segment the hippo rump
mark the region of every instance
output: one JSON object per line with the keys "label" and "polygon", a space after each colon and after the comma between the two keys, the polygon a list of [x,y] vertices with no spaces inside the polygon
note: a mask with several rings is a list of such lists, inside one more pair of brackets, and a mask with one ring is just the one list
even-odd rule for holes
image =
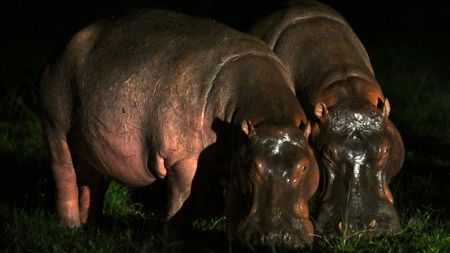
{"label": "hippo rump", "polygon": [[367,237],[390,231],[395,232],[400,229],[399,220],[393,204],[393,197],[389,188],[389,182],[401,169],[404,157],[404,146],[399,132],[388,118],[390,106],[375,78],[374,73],[365,49],[344,18],[331,8],[315,1],[295,1],[289,8],[279,11],[263,20],[254,27],[253,34],[263,39],[280,58],[286,66],[295,83],[297,95],[308,117],[312,122],[311,142],[315,151],[321,175],[321,193],[317,224],[317,229],[328,235],[334,235],[344,230],[351,233],[364,230]]}
{"label": "hippo rump", "polygon": [[[56,199],[57,213],[63,225],[75,228],[85,223],[99,210],[109,181],[113,179],[133,187],[147,186],[159,178],[168,178],[167,222],[171,220],[190,195],[192,182],[201,154],[212,149],[227,155],[230,178],[226,196],[226,224],[230,242],[284,248],[299,248],[311,243],[313,230],[309,217],[307,202],[318,186],[319,174],[313,151],[308,145],[310,128],[300,104],[293,93],[294,85],[280,61],[264,42],[215,22],[166,11],[143,10],[115,20],[105,20],[87,27],[76,34],[60,57],[44,71],[41,87],[44,129],[51,155],[52,169],[56,185]],[[220,161],[212,161],[209,165],[212,171]]]}

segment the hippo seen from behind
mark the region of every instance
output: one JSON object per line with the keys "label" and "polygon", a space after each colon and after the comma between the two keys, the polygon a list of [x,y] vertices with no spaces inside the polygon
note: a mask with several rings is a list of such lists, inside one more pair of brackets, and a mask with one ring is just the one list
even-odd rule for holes
{"label": "hippo seen from behind", "polygon": [[[147,186],[157,179],[166,177],[168,181],[168,196],[167,221],[172,219],[190,195],[192,182],[201,155],[209,149],[228,154],[224,161],[209,161],[210,169],[214,170],[221,162],[229,161],[230,177],[226,195],[226,218],[227,232],[232,243],[275,248],[299,248],[311,244],[313,227],[309,217],[307,202],[318,186],[319,174],[313,151],[308,144],[310,128],[300,104],[293,93],[294,85],[280,61],[264,42],[215,22],[167,11],[143,10],[117,19],[100,21],[78,32],[58,59],[47,67],[43,74],[41,88],[44,129],[51,155],[52,169],[56,185],[56,199],[57,213],[62,224],[69,227],[79,227],[100,210],[107,185],[113,179],[133,187]],[[222,129],[232,129],[224,135],[232,137],[228,138],[221,137]]]}
{"label": "hippo seen from behind", "polygon": [[394,200],[389,187],[389,182],[401,169],[404,158],[404,148],[401,136],[389,118],[390,106],[376,79],[368,56],[362,44],[343,17],[329,7],[318,2],[317,1],[293,1],[292,6],[271,15],[256,25],[251,33],[263,39],[285,64],[295,83],[297,95],[308,117],[312,122],[311,142],[315,151],[321,174],[321,193],[317,225],[317,229],[330,236],[344,231],[348,233],[361,232],[370,237],[385,232],[397,232],[400,228],[399,220],[393,204]]}

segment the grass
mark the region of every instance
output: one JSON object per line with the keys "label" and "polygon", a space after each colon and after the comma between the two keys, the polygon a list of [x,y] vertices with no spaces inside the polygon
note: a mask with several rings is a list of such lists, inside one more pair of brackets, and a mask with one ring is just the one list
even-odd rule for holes
{"label": "grass", "polygon": [[443,224],[436,220],[432,220],[430,213],[425,213],[417,213],[415,217],[403,221],[402,230],[398,235],[392,236],[386,236],[382,238],[374,239],[369,241],[360,237],[360,234],[354,234],[343,236],[332,242],[325,240],[317,242],[322,245],[320,252],[326,251],[333,252],[448,252],[450,249],[450,236],[448,232],[449,228],[449,224]]}
{"label": "grass", "polygon": [[[25,67],[15,62],[0,62],[0,168],[0,252],[228,252],[223,219],[219,216],[196,219],[193,224],[193,231],[181,242],[168,243],[160,237],[160,217],[137,200],[138,190],[132,190],[113,182],[107,193],[104,208],[104,218],[97,223],[79,230],[64,229],[55,222],[53,206],[53,183],[48,168],[49,162],[37,113],[36,83],[29,80],[37,80],[42,61],[40,57]],[[395,122],[403,136],[407,150],[404,168],[391,184],[401,219],[402,232],[395,236],[388,236],[367,241],[355,234],[343,236],[333,241],[317,238],[312,252],[450,252],[450,188],[449,184],[450,152],[450,88],[447,84],[445,69],[423,64],[419,56],[411,56],[407,50],[392,52],[391,45],[376,42],[367,44],[378,79],[391,104],[391,119]]]}
{"label": "grass", "polygon": [[[16,209],[1,205],[0,210],[1,223],[5,224],[0,246],[3,252],[192,252],[193,248],[198,252],[227,252],[226,247],[218,248],[216,243],[220,240],[221,245],[225,245],[223,241],[223,220],[219,218],[208,220],[197,220],[194,224],[197,231],[186,237],[186,241],[181,242],[166,243],[154,230],[155,221],[148,217],[139,215],[134,217],[126,216],[110,220],[106,223],[88,227],[82,230],[66,229],[59,226],[55,221],[54,217],[42,209],[38,209],[33,212]],[[432,218],[431,210],[403,220],[403,229],[397,236],[388,236],[368,241],[356,234],[344,236],[333,241],[329,241],[322,239],[317,239],[313,252],[450,252],[450,223]],[[207,240],[214,234],[213,240]]]}
{"label": "grass", "polygon": [[52,216],[40,209],[30,213],[23,210],[13,209],[4,206],[0,206],[0,212],[3,224],[6,224],[3,230],[8,232],[2,235],[1,246],[3,252],[148,252],[150,248],[152,251],[160,249],[164,252],[170,252],[170,245],[166,244],[161,240],[147,231],[148,223],[144,222],[134,226],[124,226],[124,222],[118,221],[112,222],[111,225],[116,225],[101,228],[92,226],[82,230],[68,229],[64,229],[57,224]]}
{"label": "grass", "polygon": [[134,203],[131,201],[130,192],[128,188],[115,182],[112,182],[109,187],[105,195],[105,201],[104,205],[103,212],[106,216],[115,217],[127,217],[131,216],[142,217],[146,217],[142,209],[142,204],[138,203]]}

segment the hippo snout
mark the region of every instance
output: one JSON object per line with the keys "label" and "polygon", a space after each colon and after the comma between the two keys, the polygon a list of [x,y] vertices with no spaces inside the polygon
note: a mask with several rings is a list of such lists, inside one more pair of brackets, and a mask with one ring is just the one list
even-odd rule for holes
{"label": "hippo snout", "polygon": [[332,215],[328,212],[319,214],[316,226],[319,233],[332,237],[343,235],[350,236],[362,236],[366,238],[371,238],[387,234],[394,234],[400,232],[400,223],[396,212],[393,206],[389,205],[382,208],[376,213],[364,211],[357,212],[356,210],[347,210],[347,214],[352,211],[355,215],[348,215],[344,218],[341,216]]}
{"label": "hippo snout", "polygon": [[381,217],[369,219],[368,218],[364,219],[353,219],[349,222],[341,221],[337,223],[337,227],[336,231],[337,231],[341,234],[351,235],[355,234],[360,234],[364,237],[369,238],[375,237],[386,234],[393,233],[398,233],[400,230],[400,226],[398,218],[394,215],[393,217],[386,219],[386,217],[381,218]]}
{"label": "hippo snout", "polygon": [[253,223],[247,223],[242,232],[243,237],[242,241],[254,248],[262,250],[266,249],[270,251],[277,250],[292,250],[305,248],[311,246],[313,239],[312,235],[313,233],[313,225],[309,219],[297,219],[297,221],[292,224],[284,224],[284,226],[274,226],[271,228],[264,228],[261,224]]}
{"label": "hippo snout", "polygon": [[254,248],[258,249],[263,250],[273,251],[273,249],[282,250],[286,250],[301,249],[310,246],[312,243],[312,239],[308,236],[301,236],[294,232],[271,232],[267,233],[256,233],[247,237],[249,238],[245,240],[248,243]]}

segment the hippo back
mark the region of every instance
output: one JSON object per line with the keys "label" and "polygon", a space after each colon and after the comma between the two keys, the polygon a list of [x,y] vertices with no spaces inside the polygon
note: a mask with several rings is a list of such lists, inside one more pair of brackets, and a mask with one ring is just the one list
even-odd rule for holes
{"label": "hippo back", "polygon": [[[203,122],[208,93],[216,76],[224,65],[233,59],[247,55],[252,55],[271,58],[272,62],[280,62],[261,41],[214,22],[206,22],[202,19],[189,17],[164,11],[142,11],[116,22],[100,23],[96,25],[96,38],[83,61],[76,70],[78,80],[89,80],[89,82],[77,82],[74,88],[83,93],[79,98],[83,108],[88,111],[81,112],[81,118],[95,122],[108,122],[113,125],[104,128],[115,128],[116,132],[132,131],[135,126],[145,125],[153,131],[144,133],[157,150],[164,146],[162,154],[170,151],[173,156],[177,156],[176,150],[190,149],[195,152],[213,141],[210,136],[202,137],[197,135],[210,131],[211,122]],[[204,139],[203,143],[193,143],[192,139]],[[186,148],[179,147],[181,143],[186,143]],[[128,115],[125,119],[122,114]]]}
{"label": "hippo back", "polygon": [[[123,156],[137,156],[140,165],[123,165],[130,167],[144,167],[148,156],[153,157],[158,156],[166,158],[165,165],[170,167],[179,160],[199,152],[214,141],[215,135],[211,129],[212,117],[205,117],[207,107],[223,108],[222,105],[208,97],[217,76],[226,64],[240,58],[250,57],[265,58],[264,64],[275,73],[281,74],[292,91],[294,87],[281,63],[262,41],[215,22],[166,11],[144,10],[116,20],[104,20],[87,27],[74,36],[50,76],[62,80],[45,82],[42,88],[44,97],[54,97],[63,95],[68,103],[56,103],[51,99],[44,100],[44,107],[51,111],[62,111],[55,108],[62,104],[66,105],[75,104],[72,119],[65,120],[72,123],[72,128],[83,134],[83,138],[93,150],[110,150],[111,154],[118,151]],[[104,158],[100,157],[98,163],[110,161],[116,154]],[[234,90],[222,96],[223,101],[236,94]],[[57,83],[64,88],[47,87],[46,83]],[[105,168],[112,167],[108,164],[99,164]],[[303,114],[301,107],[296,111]]]}
{"label": "hippo back", "polygon": [[[377,95],[371,95],[374,105],[379,97],[384,97],[376,81],[366,50],[349,25],[341,15],[331,8],[317,1],[294,1],[289,8],[276,12],[260,22],[254,27],[252,33],[266,41],[271,49],[275,51],[284,63],[295,81],[297,93],[301,96],[301,100],[304,105],[314,105],[328,95],[322,92],[337,81],[352,78],[366,80],[369,87],[362,87],[363,90],[367,89],[371,91],[376,90]],[[347,94],[339,89],[333,91],[334,95],[337,91],[342,93],[341,97]],[[365,94],[370,91],[361,91]]]}

